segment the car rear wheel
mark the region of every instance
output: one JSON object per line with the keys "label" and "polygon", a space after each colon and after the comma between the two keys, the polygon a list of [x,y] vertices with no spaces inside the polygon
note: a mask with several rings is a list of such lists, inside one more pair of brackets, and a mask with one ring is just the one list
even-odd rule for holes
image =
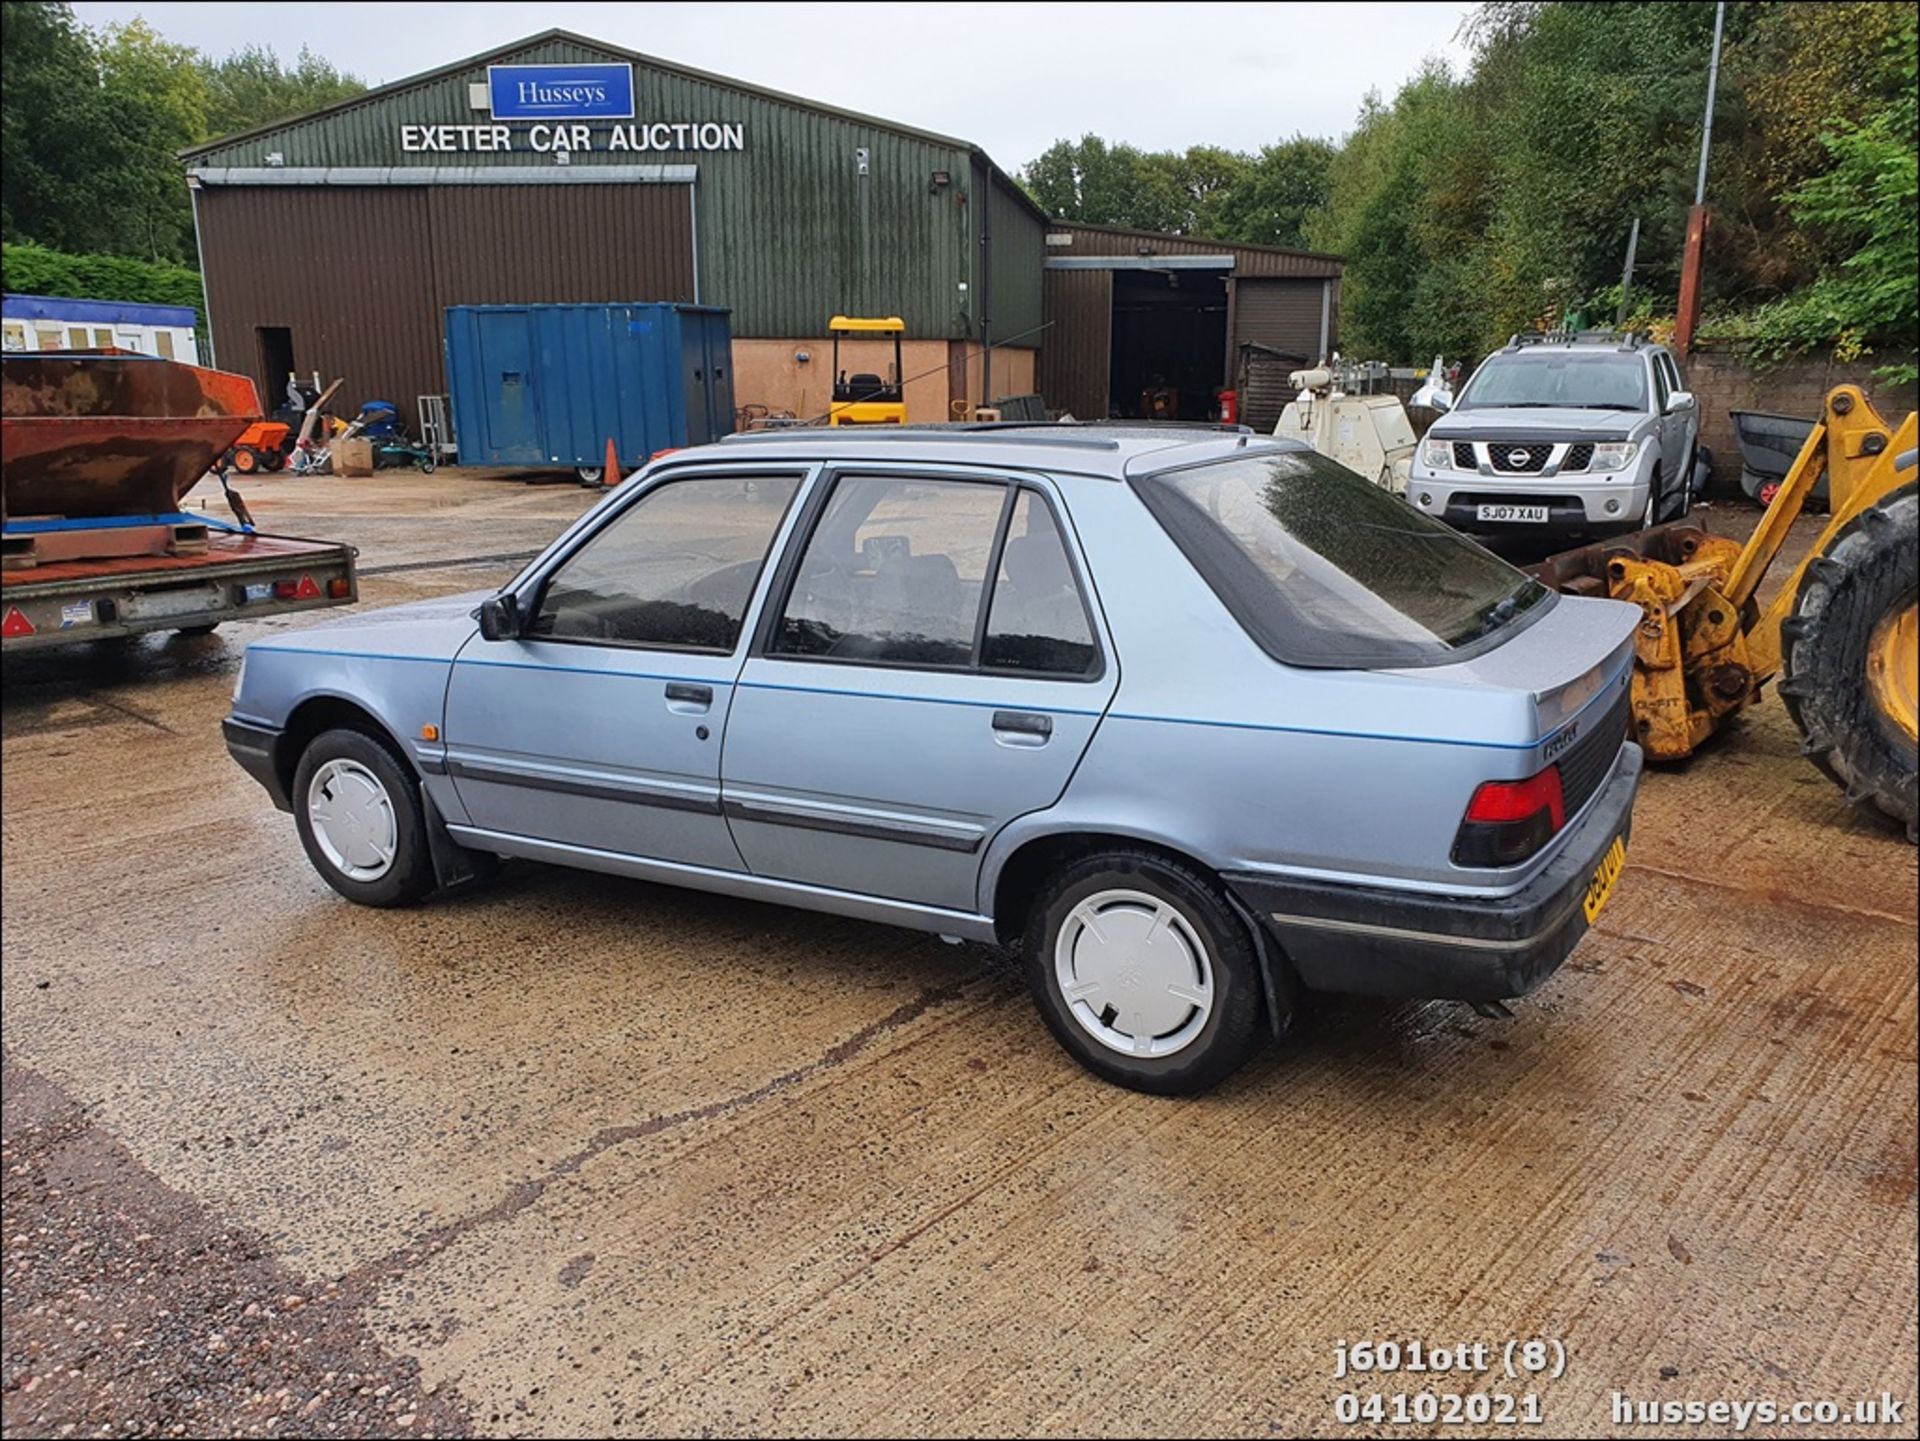
{"label": "car rear wheel", "polygon": [[1192,1094],[1211,1088],[1242,1066],[1262,1039],[1259,965],[1251,939],[1212,878],[1194,868],[1146,851],[1118,850],[1087,856],[1063,868],[1038,899],[1029,917],[1022,949],[1028,981],[1041,1015],[1063,1047],[1088,1069],[1115,1084],[1158,1095]]}
{"label": "car rear wheel", "polygon": [[387,747],[361,731],[341,728],[324,732],[306,746],[296,770],[293,795],[297,828],[311,864],[334,889],[349,900],[373,907],[403,906],[418,901],[435,889],[435,877],[417,784]]}

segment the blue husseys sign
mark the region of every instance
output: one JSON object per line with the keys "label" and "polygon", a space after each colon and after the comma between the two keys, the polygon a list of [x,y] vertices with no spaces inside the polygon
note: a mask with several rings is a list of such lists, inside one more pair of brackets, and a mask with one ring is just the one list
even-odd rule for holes
{"label": "blue husseys sign", "polygon": [[631,64],[603,64],[498,65],[488,67],[491,116],[497,121],[536,121],[560,119],[631,119],[634,115],[634,90]]}

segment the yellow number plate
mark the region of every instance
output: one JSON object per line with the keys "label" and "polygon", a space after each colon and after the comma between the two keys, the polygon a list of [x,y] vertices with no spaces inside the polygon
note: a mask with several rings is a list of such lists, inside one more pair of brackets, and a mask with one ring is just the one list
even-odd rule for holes
{"label": "yellow number plate", "polygon": [[1591,925],[1607,903],[1624,868],[1625,854],[1625,838],[1617,836],[1599,864],[1590,880],[1584,901],[1584,912],[1587,922]]}

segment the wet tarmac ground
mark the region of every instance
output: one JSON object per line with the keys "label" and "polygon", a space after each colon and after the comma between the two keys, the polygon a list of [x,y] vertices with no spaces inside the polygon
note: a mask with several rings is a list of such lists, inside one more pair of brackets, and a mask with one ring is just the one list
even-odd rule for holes
{"label": "wet tarmac ground", "polygon": [[[1772,696],[1687,765],[1648,776],[1620,891],[1564,970],[1502,1022],[1447,1004],[1321,1003],[1296,1034],[1207,1098],[1166,1102],[1103,1086],[1051,1042],[1006,957],[880,927],[532,865],[412,912],[352,908],[311,872],[287,819],[225,755],[219,732],[242,646],[290,619],[8,660],[4,701],[5,1320],[0,1395],[6,1435],[719,1433],[1490,1434],[1510,1425],[1393,1426],[1395,1393],[1534,1396],[1547,1435],[1613,1432],[1616,1401],[1904,1401],[1904,1421],[1866,1434],[1913,1434],[1916,1376],[1916,861],[1910,845],[1856,813],[1806,761]],[[361,480],[262,479],[246,491],[262,527],[359,543],[367,607],[500,581],[592,499],[582,490],[447,471]],[[1492,1371],[1335,1377],[1339,1342],[1487,1343]],[[1560,1343],[1564,1375],[1505,1376],[1506,1342]],[[1383,1419],[1341,1425],[1347,1397],[1380,1399]],[[1708,523],[1741,534],[1758,512],[1721,505]]]}

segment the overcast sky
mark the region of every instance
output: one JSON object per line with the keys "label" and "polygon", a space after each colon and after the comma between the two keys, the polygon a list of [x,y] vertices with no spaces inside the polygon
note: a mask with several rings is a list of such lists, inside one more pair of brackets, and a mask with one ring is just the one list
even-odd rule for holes
{"label": "overcast sky", "polygon": [[1180,149],[1202,142],[1246,150],[1299,132],[1330,137],[1346,133],[1370,87],[1389,95],[1431,55],[1462,62],[1457,35],[1472,6],[1464,3],[1180,4],[724,4],[673,4],[75,3],[77,17],[96,26],[143,16],[161,34],[216,56],[257,43],[291,61],[303,44],[373,85],[397,80],[556,25],[665,59],[972,141],[1015,170],[1058,139],[1090,132],[1150,149]]}

